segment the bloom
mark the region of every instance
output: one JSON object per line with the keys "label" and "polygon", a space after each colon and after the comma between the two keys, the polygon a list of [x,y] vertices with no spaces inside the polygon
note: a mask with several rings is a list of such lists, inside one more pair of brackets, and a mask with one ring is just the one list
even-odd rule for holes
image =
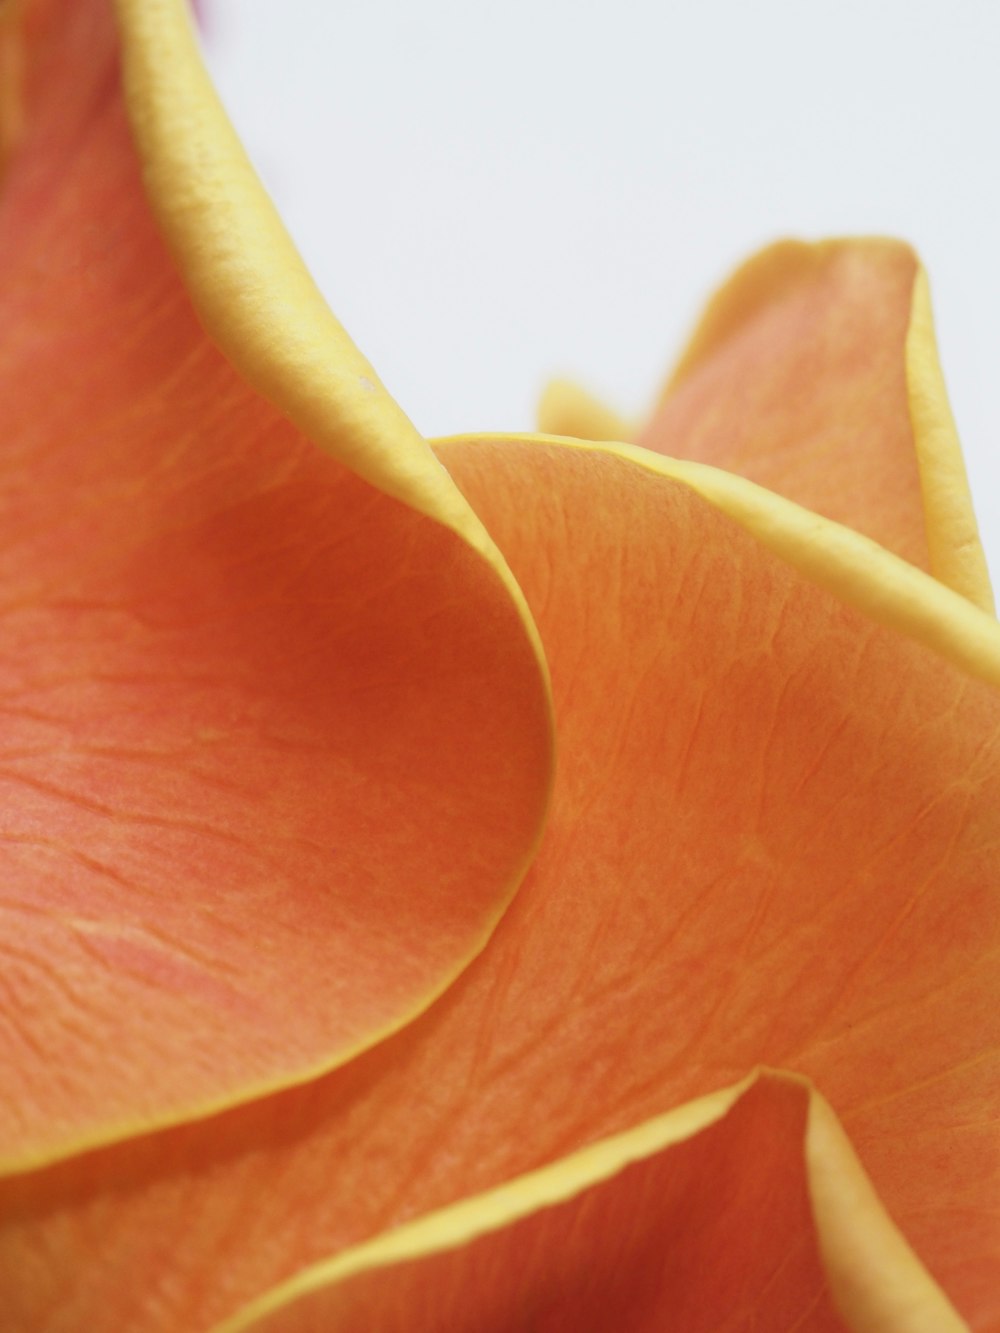
{"label": "bloom", "polygon": [[[0,1267],[13,1328],[343,1327],[739,1327],[943,1328],[997,1321],[996,991],[1000,645],[935,360],[922,279],[906,249],[882,243],[780,248],[758,259],[719,295],[649,429],[648,443],[696,461],[587,440],[479,437],[426,446],[322,304],[246,166],[204,79],[180,2],[90,1],[33,0],[5,33],[20,80],[3,205],[6,401],[4,751],[8,1009]],[[581,404],[563,389],[548,400],[551,427],[572,435]],[[854,1153],[917,1256],[884,1213]],[[846,455],[851,487],[830,486]]]}

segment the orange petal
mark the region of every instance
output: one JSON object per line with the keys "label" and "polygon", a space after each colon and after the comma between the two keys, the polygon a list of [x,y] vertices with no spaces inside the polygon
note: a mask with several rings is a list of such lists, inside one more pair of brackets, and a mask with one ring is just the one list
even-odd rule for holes
{"label": "orange petal", "polygon": [[961,1333],[969,1328],[921,1264],[887,1214],[828,1102],[814,1094],[810,1100],[805,1146],[806,1172],[820,1253],[833,1302],[852,1333]]}
{"label": "orange petal", "polygon": [[804,244],[786,241],[763,251],[738,270],[711,302],[639,442],[662,453],[710,463],[739,473],[819,513],[853,527],[923,568],[988,610],[992,597],[960,451],[937,358],[926,278],[909,248],[895,241],[868,239]]}
{"label": "orange petal", "polygon": [[545,1328],[597,1333],[616,1327],[639,1333],[675,1328],[695,1333],[735,1327],[850,1330],[854,1333],[960,1333],[965,1326],[886,1217],[827,1104],[803,1083],[770,1073],[759,1080],[714,1093],[515,1181],[403,1226],[306,1271],[218,1328],[217,1333],[298,1333],[328,1328],[476,1331]]}
{"label": "orange petal", "polygon": [[921,481],[926,532],[931,572],[940,580],[986,611],[994,611],[994,598],[985,555],[979,534],[962,452],[947,395],[937,349],[927,275],[921,267],[915,279],[906,347],[906,372],[910,418]]}
{"label": "orange petal", "polygon": [[[550,653],[562,751],[551,820],[539,858],[483,954],[422,1019],[358,1060],[307,1087],[5,1185],[0,1205],[9,1220],[0,1255],[21,1327],[34,1328],[52,1301],[76,1327],[154,1330],[207,1325],[299,1270],[412,1217],[492,1187],[731,1082],[760,1062],[809,1074],[840,1116],[892,1217],[974,1328],[998,1316],[1000,1245],[989,1220],[1000,1190],[996,1092],[1000,1076],[1000,918],[995,871],[1000,829],[1000,701],[995,690],[892,624],[878,624],[783,561],[686,486],[660,474],[655,456],[498,439],[442,445],[441,455],[505,551],[529,598]],[[979,625],[984,673],[1000,680],[1000,626],[923,575],[946,644],[949,618]],[[911,594],[887,581],[889,602]]]}
{"label": "orange petal", "polygon": [[[170,112],[203,111],[195,144],[207,163],[188,163],[186,204],[226,160],[248,237],[234,269],[217,256],[223,300],[201,274],[228,350],[268,378],[267,341],[239,321],[248,306],[283,347],[271,376],[276,406],[252,391],[205,335],[150,216],[118,89],[113,21],[102,3],[42,3],[26,11],[25,131],[7,170],[0,222],[4,319],[0,342],[5,457],[2,477],[4,646],[0,667],[4,984],[2,1165],[19,1171],[109,1139],[198,1115],[331,1068],[414,1017],[483,946],[531,857],[549,787],[549,721],[543,667],[508,571],[446,474],[382,389],[351,377],[303,405],[295,393],[326,346],[332,361],[353,371],[345,336],[314,318],[308,293],[239,269],[273,233],[236,156],[226,158],[228,128],[184,81],[200,78],[183,5],[146,7],[147,30],[130,37],[133,64],[159,33],[168,54]],[[285,410],[323,423],[325,452],[287,421]],[[142,164],[152,176],[162,165],[154,143]],[[156,106],[145,108],[148,135],[162,128]],[[213,232],[191,265],[209,262]]]}
{"label": "orange petal", "polygon": [[23,132],[24,111],[23,97],[24,36],[22,27],[24,16],[22,4],[7,4],[0,14],[0,173],[2,173],[10,156]]}

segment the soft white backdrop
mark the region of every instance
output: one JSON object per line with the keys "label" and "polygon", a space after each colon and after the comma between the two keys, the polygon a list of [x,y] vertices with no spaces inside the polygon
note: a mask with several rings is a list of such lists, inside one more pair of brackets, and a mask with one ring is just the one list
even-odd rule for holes
{"label": "soft white backdrop", "polygon": [[548,375],[568,372],[629,415],[645,409],[708,292],[744,254],[779,235],[899,234],[916,244],[930,272],[943,360],[994,574],[1000,576],[1000,373],[1000,2],[988,0],[503,0],[208,0],[206,20],[208,61],[234,121],[328,300],[410,416],[429,436],[474,429],[531,430],[537,394]]}

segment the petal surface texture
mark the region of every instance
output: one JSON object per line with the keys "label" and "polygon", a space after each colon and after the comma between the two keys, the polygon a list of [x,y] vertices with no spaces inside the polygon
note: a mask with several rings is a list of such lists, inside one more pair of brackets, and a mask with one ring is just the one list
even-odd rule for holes
{"label": "petal surface texture", "polygon": [[[831,1104],[893,1221],[960,1313],[976,1331],[1000,1327],[1000,1169],[996,1091],[1000,1077],[1000,913],[995,872],[1000,833],[1000,702],[995,688],[895,625],[878,622],[781,558],[650,456],[520,439],[443,443],[439,454],[507,556],[535,614],[551,666],[561,754],[550,820],[539,856],[487,948],[436,1004],[399,1034],[328,1076],[205,1121],[86,1155],[0,1187],[0,1274],[13,1328],[168,1330],[209,1327],[295,1273],[401,1223],[503,1183],[739,1080],[760,1063],[807,1075]],[[1000,626],[925,576],[942,626],[952,617],[978,624],[983,671],[998,679]],[[805,1245],[774,1276],[794,1293],[816,1268]],[[785,1327],[831,1328],[796,1301]],[[701,1274],[703,1300],[713,1301],[711,1272]]]}
{"label": "petal surface texture", "polygon": [[[550,780],[550,711],[536,637],[506,566],[431,451],[373,380],[363,384],[344,334],[314,324],[308,293],[240,275],[253,256],[256,203],[224,121],[187,86],[201,76],[183,5],[147,5],[136,31],[125,28],[133,65],[160,33],[176,113],[188,106],[210,181],[222,171],[248,216],[231,267],[219,258],[221,299],[200,251],[192,262],[200,303],[216,302],[220,339],[275,393],[276,407],[252,390],[206,335],[151,216],[121,98],[113,15],[103,0],[39,0],[23,10],[24,124],[7,166],[0,209],[0,380],[3,397],[0,708],[2,986],[0,1160],[17,1172],[106,1141],[208,1112],[333,1067],[420,1013],[482,947],[520,880],[538,837]],[[305,381],[328,332],[328,352],[347,380],[302,409],[293,378]],[[284,330],[284,366],[267,379],[267,350],[243,324],[251,306],[259,326]],[[198,220],[199,163],[174,179],[173,205]],[[155,106],[148,114],[145,172],[158,173]],[[321,448],[287,419],[311,413],[322,426]]]}
{"label": "petal surface texture", "polygon": [[502,1333],[516,1329],[603,1333],[612,1328],[637,1333],[713,1333],[720,1329],[801,1329],[805,1310],[811,1327],[846,1328],[855,1333],[960,1333],[967,1328],[917,1262],[881,1208],[829,1107],[802,1083],[769,1075],[758,1082],[712,1094],[507,1185],[404,1226],[306,1272],[220,1328],[215,1333],[311,1333],[323,1329],[467,1333]]}
{"label": "petal surface texture", "polygon": [[992,609],[992,595],[960,450],[938,362],[926,277],[908,246],[888,239],[859,239],[806,244],[788,241],[769,247],[745,264],[715,295],[638,442],[665,454],[710,463],[743,475],[823,515],[853,527],[923,568],[983,608]]}

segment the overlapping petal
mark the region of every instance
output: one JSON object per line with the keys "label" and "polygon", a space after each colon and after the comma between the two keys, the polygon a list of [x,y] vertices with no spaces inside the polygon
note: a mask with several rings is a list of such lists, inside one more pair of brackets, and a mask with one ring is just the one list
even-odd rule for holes
{"label": "overlapping petal", "polygon": [[[176,277],[141,201],[101,6],[33,6],[38,142],[8,174],[4,287],[22,325],[4,363],[32,389],[10,431],[9,643],[11,904],[28,919],[13,1012],[37,1022],[13,1069],[43,1112],[44,1145],[0,1186],[0,1285],[12,1329],[164,1331],[210,1326],[303,1270],[461,1200],[482,1219],[497,1188],[596,1145],[729,1086],[761,1062],[810,1076],[835,1109],[893,1218],[965,1318],[982,1330],[1000,1320],[997,1121],[1000,790],[1000,626],[964,599],[870,541],[705,464],[679,464],[643,451],[534,439],[451,440],[430,455],[318,300],[219,118],[175,4],[121,0],[131,112],[152,199],[185,285]],[[892,1237],[828,1116],[805,1114],[801,1084],[770,1084],[640,1169],[748,1181],[777,1232],[694,1274],[682,1298],[722,1319],[734,1314],[717,1272],[742,1285],[751,1311],[822,1329],[834,1302],[861,1328],[875,1328],[899,1292],[933,1302],[935,1289],[890,1240],[871,1251],[903,1284],[881,1283],[850,1250],[852,1235]],[[561,757],[547,835],[528,877],[482,953],[429,1005],[495,924],[531,848],[548,777],[548,716],[537,642],[520,589],[538,622],[551,669]],[[652,1275],[640,1239],[582,1222],[578,1255]],[[670,1235],[670,1189],[638,1187],[629,1167],[587,1209],[663,1203],[649,1234]],[[693,1190],[702,1255],[749,1215]],[[91,74],[75,82],[76,120],[44,93],[68,60]],[[522,1222],[550,1256],[537,1194]],[[462,1282],[435,1269],[435,1299]],[[523,1243],[520,1222],[485,1245]],[[79,1029],[74,983],[93,1022]]]}
{"label": "overlapping petal", "polygon": [[937,356],[926,276],[908,246],[888,239],[848,239],[810,244],[786,241],[764,250],[739,269],[713,298],[649,420],[641,430],[615,434],[613,414],[572,386],[557,382],[545,393],[540,413],[542,430],[592,439],[631,438],[663,454],[718,466],[751,479],[817,513],[849,525],[924,569],[983,608],[992,609],[992,595],[963,463]]}
{"label": "overlapping petal", "polygon": [[[198,89],[203,76],[182,4],[123,7],[131,67],[158,48],[134,112],[144,125],[146,181],[180,172],[170,197],[194,295],[207,268],[205,318],[224,306],[212,345],[152,221],[121,99],[113,18],[105,4],[36,0],[21,13],[23,134],[7,167],[0,220],[4,442],[0,582],[4,635],[0,676],[3,893],[0,1160],[16,1171],[122,1135],[202,1114],[333,1066],[419,1013],[484,944],[533,853],[550,781],[549,701],[535,633],[505,564],[433,455],[375,380],[290,258],[284,266],[268,207],[219,110]],[[230,364],[257,361],[279,407],[256,394]],[[286,418],[323,416],[322,450]],[[194,157],[175,167],[167,150],[185,130]],[[317,342],[334,361],[324,381]],[[230,206],[248,225],[226,225]]]}
{"label": "overlapping petal", "polygon": [[[404,1221],[499,1184],[738,1079],[759,1062],[808,1074],[836,1110],[893,1218],[966,1319],[984,1329],[996,1315],[998,1161],[995,1099],[1000,1051],[996,961],[1000,940],[995,864],[1000,832],[1000,707],[995,689],[893,625],[881,625],[799,572],[647,456],[525,440],[484,440],[444,444],[440,454],[511,560],[549,650],[562,752],[551,819],[539,857],[484,953],[423,1017],[341,1071],[205,1122],[93,1155],[3,1188],[0,1205],[10,1219],[0,1261],[15,1283],[23,1327],[51,1308],[65,1310],[66,1326],[153,1328],[208,1325],[302,1268]],[[943,619],[978,617],[985,672],[1000,669],[1000,627],[924,576]]]}
{"label": "overlapping petal", "polygon": [[494,1333],[531,1328],[599,1333],[612,1327],[643,1333],[675,1328],[694,1333],[742,1328],[851,1330],[855,1333],[959,1333],[966,1327],[887,1218],[828,1105],[801,1081],[771,1075],[712,1094],[534,1173],[388,1233],[297,1276],[220,1327],[216,1333],[299,1333],[330,1328]]}

